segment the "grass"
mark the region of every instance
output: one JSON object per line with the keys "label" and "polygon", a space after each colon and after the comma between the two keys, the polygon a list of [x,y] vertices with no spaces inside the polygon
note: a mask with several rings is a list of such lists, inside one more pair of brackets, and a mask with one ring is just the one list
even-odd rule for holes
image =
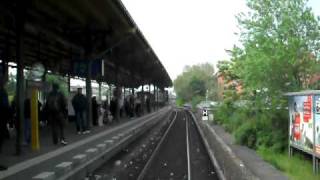
{"label": "grass", "polygon": [[265,148],[258,148],[257,152],[264,160],[270,163],[275,167],[280,170],[284,173],[290,178],[288,179],[297,180],[318,180],[320,179],[320,175],[314,175],[313,172],[312,164],[312,160],[309,160],[300,155],[296,153],[293,157],[289,157],[287,153],[276,153],[269,149]]}

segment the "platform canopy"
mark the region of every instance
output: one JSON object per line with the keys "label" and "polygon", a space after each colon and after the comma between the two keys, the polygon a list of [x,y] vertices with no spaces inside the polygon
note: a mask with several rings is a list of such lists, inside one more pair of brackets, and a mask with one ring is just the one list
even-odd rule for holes
{"label": "platform canopy", "polygon": [[128,87],[137,87],[143,84],[154,84],[161,88],[172,86],[172,82],[167,72],[155,53],[129,14],[120,0],[25,0],[21,2],[17,0],[2,0],[0,3],[0,58],[5,61],[15,62],[17,53],[17,33],[20,29],[17,23],[22,21],[24,22],[23,41],[24,67],[30,67],[37,62],[41,62],[47,70],[65,76],[76,76],[85,77],[75,69],[75,64],[88,63],[90,60],[92,65],[97,67],[98,62],[102,59],[104,60],[104,76],[97,75],[94,68],[92,70],[93,79],[113,84],[117,84]]}

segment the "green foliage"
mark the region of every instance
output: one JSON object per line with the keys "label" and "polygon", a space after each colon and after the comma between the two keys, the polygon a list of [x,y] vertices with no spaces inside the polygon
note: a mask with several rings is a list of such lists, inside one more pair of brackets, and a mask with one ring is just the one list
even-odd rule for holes
{"label": "green foliage", "polygon": [[[261,147],[268,147],[276,152],[280,152],[286,149],[287,145],[288,127],[288,111],[283,108],[287,106],[286,98],[282,94],[289,91],[297,91],[309,88],[308,81],[312,75],[316,74],[319,69],[319,63],[316,58],[319,57],[320,43],[320,28],[319,21],[315,18],[310,9],[306,5],[306,0],[280,0],[276,1],[268,0],[247,0],[247,4],[250,10],[247,14],[242,13],[237,17],[241,31],[240,38],[242,48],[234,47],[231,53],[232,58],[230,62],[226,61],[222,61],[218,63],[219,72],[224,75],[227,81],[235,80],[241,83],[245,93],[240,95],[236,95],[234,87],[230,86],[228,90],[224,93],[224,100],[221,106],[217,109],[216,116],[217,121],[222,124],[226,129],[234,134],[237,142],[248,146],[255,149]],[[237,101],[246,100],[250,102],[244,107],[235,106]]]}
{"label": "green foliage", "polygon": [[178,107],[182,107],[185,103],[183,99],[179,98],[176,99],[176,104]]}
{"label": "green foliage", "polygon": [[[223,76],[227,82],[234,80],[239,80],[239,76],[238,78],[236,71],[234,70],[236,70],[234,64],[234,62],[232,61],[220,60],[222,61],[218,61],[217,66],[218,69],[220,74],[223,75]],[[235,49],[234,50],[235,52]]]}
{"label": "green foliage", "polygon": [[205,99],[201,96],[194,96],[192,99],[191,103],[193,108],[194,109],[195,109],[197,104],[198,104],[203,100]]}
{"label": "green foliage", "polygon": [[244,144],[251,148],[256,148],[257,136],[257,129],[255,123],[251,122],[252,121],[247,121],[238,128],[235,130],[235,134],[236,142],[241,143],[239,144]]}
{"label": "green foliage", "polygon": [[302,156],[296,153],[293,157],[289,157],[286,151],[282,153],[276,153],[271,149],[267,147],[258,147],[257,152],[264,160],[269,162],[270,163],[278,169],[284,172],[289,178],[289,179],[296,180],[306,179],[311,180],[316,180],[320,179],[320,175],[314,175],[312,171],[312,164],[310,159],[306,159]]}
{"label": "green foliage", "polygon": [[59,90],[66,96],[68,96],[68,87],[67,80],[63,77],[56,75],[51,74],[47,74],[46,77],[46,82],[48,82],[52,84],[53,83],[55,83],[59,85]]}
{"label": "green foliage", "polygon": [[261,146],[265,146],[270,148],[277,152],[281,152],[287,147],[288,125],[288,113],[286,109],[280,109],[278,105],[268,105],[264,103],[260,102],[257,97],[254,104],[249,102],[240,107],[235,104],[232,100],[227,98],[217,109],[215,113],[215,119],[218,123],[223,125],[226,130],[234,134],[237,143],[245,145],[251,148],[255,149]]}
{"label": "green foliage", "polygon": [[[237,142],[257,150],[262,157],[287,174],[293,179],[317,179],[311,172],[311,165],[302,158],[289,158],[285,153],[288,146],[288,120],[287,99],[283,96],[283,92],[300,91],[314,87],[319,88],[319,84],[309,84],[310,78],[317,74],[320,69],[319,57],[320,51],[320,28],[319,21],[312,13],[311,9],[306,6],[306,0],[246,0],[250,12],[238,14],[237,18],[240,29],[240,46],[232,48],[231,55],[231,61],[219,61],[217,65],[219,72],[224,78],[228,87],[224,91],[223,101],[215,110],[215,121],[223,126],[228,131],[233,133]],[[216,87],[206,85],[206,76],[198,72],[196,67],[188,67],[183,74],[176,79],[174,83],[175,89],[178,95],[187,102],[196,102],[201,98],[208,87]],[[237,93],[236,88],[241,83],[243,91],[241,94]]]}
{"label": "green foliage", "polygon": [[235,48],[233,52],[233,59],[237,73],[247,89],[260,89],[268,87],[269,93],[278,94],[289,91],[296,91],[304,88],[308,88],[308,84],[304,83],[319,69],[319,63],[315,60],[318,56],[320,47],[320,38],[319,23],[312,13],[310,8],[306,8],[306,0],[280,0],[276,1],[268,0],[248,0],[247,4],[250,9],[250,13],[246,14],[241,14],[237,17],[241,31],[241,42],[243,46],[242,50]]}
{"label": "green foliage", "polygon": [[202,64],[191,66],[186,66],[183,73],[177,77],[174,81],[174,88],[177,95],[183,102],[190,102],[194,105],[205,99],[206,94],[207,96],[207,90],[208,92],[208,99],[212,99],[216,97],[216,91],[215,89],[216,85],[216,81],[214,75],[214,66],[208,63],[204,63],[206,64]]}
{"label": "green foliage", "polygon": [[8,79],[8,83],[6,85],[6,89],[9,96],[9,97],[11,96],[15,96],[16,90],[16,76],[14,74],[10,73]]}

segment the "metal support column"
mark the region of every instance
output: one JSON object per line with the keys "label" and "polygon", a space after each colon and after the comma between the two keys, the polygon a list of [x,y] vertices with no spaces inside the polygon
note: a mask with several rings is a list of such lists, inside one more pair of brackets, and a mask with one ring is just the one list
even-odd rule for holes
{"label": "metal support column", "polygon": [[0,64],[2,71],[1,73],[4,73],[0,75],[3,81],[4,82],[8,82],[9,75],[8,74],[8,62],[5,62],[7,61],[3,59],[7,58],[7,56],[3,56],[5,57],[0,57],[2,58],[2,62]]}
{"label": "metal support column", "polygon": [[119,68],[117,64],[116,67],[116,82],[115,86],[116,84],[115,94],[114,94],[116,98],[116,112],[115,116],[116,116],[115,118],[118,122],[120,119],[120,104],[121,92],[121,88],[119,84]]}
{"label": "metal support column", "polygon": [[92,61],[89,61],[87,64],[87,69],[86,86],[86,94],[88,106],[87,109],[87,121],[88,119],[86,126],[87,124],[87,128],[90,128],[90,125],[92,121],[92,99],[91,101],[92,94],[91,77],[92,72],[91,74],[92,68],[91,69],[92,63]]}
{"label": "metal support column", "polygon": [[23,123],[24,115],[24,75],[23,71],[24,65],[24,41],[23,43],[24,35],[24,27],[25,23],[24,14],[25,10],[26,10],[23,3],[18,3],[16,10],[16,47],[17,69],[17,73],[16,96],[17,118],[16,128],[17,132],[16,141],[15,147],[16,145],[16,154],[18,155],[22,154],[21,153],[22,131],[21,127]]}
{"label": "metal support column", "polygon": [[153,89],[154,93],[153,91],[154,98],[153,99],[154,111],[156,111],[156,87],[153,83]]}
{"label": "metal support column", "polygon": [[99,85],[98,90],[99,91],[98,94],[98,99],[101,103],[102,99],[102,83],[103,82],[99,81],[98,84]]}
{"label": "metal support column", "polygon": [[123,97],[125,101],[126,95],[126,89],[127,88],[123,87]]}
{"label": "metal support column", "polygon": [[136,117],[135,106],[135,97],[134,99],[135,89],[133,88],[131,88],[131,94],[133,98],[133,106],[130,105],[132,109],[131,109],[134,117],[135,115]]}
{"label": "metal support column", "polygon": [[109,93],[108,104],[110,105],[112,97],[112,87],[110,83],[109,88]]}
{"label": "metal support column", "polygon": [[159,95],[158,90],[159,90],[157,86],[156,89],[156,109],[159,109]]}
{"label": "metal support column", "polygon": [[31,98],[31,111],[30,109],[31,115],[31,146],[34,151],[40,150],[39,132],[39,121],[38,112],[38,91],[37,87],[32,87]]}
{"label": "metal support column", "polygon": [[71,79],[69,74],[67,77],[68,89],[68,93],[72,92],[71,91]]}
{"label": "metal support column", "polygon": [[144,89],[144,85],[142,85],[142,91],[141,89],[142,94],[141,92],[141,98],[140,96],[141,100],[141,106],[142,114],[146,113],[145,112],[145,98]]}

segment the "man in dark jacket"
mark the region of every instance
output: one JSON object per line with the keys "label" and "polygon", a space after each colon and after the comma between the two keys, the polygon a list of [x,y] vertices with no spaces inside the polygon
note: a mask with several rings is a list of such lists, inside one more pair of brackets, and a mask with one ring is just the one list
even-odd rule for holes
{"label": "man in dark jacket", "polygon": [[88,123],[87,122],[86,115],[87,103],[88,105],[86,97],[82,94],[82,88],[78,88],[78,90],[77,94],[73,97],[72,102],[73,107],[75,112],[76,118],[76,126],[78,133],[79,134],[83,134],[90,133],[87,126]]}
{"label": "man in dark jacket", "polygon": [[[3,142],[8,136],[9,135],[7,127],[7,123],[9,119],[10,114],[9,113],[9,109],[10,111],[8,97],[6,90],[4,88],[5,83],[3,79],[0,79],[0,116],[1,114],[0,123],[0,152],[2,147]],[[0,165],[0,171],[2,170],[6,170],[7,168],[6,166]]]}
{"label": "man in dark jacket", "polygon": [[151,111],[151,105],[150,98],[150,94],[148,94],[146,100],[147,112],[150,113]]}
{"label": "man in dark jacket", "polygon": [[98,104],[96,98],[96,96],[93,96],[92,99],[92,122],[93,120],[92,124],[95,126],[99,125],[98,124]]}
{"label": "man in dark jacket", "polygon": [[52,90],[49,94],[47,98],[47,111],[50,124],[51,124],[52,130],[53,143],[57,145],[58,141],[57,129],[59,129],[59,135],[60,141],[62,145],[66,145],[67,143],[64,136],[64,125],[67,114],[67,106],[65,97],[62,93],[58,91],[60,89],[59,88],[58,84],[53,83],[52,86]]}
{"label": "man in dark jacket", "polygon": [[111,114],[113,117],[114,120],[116,116],[116,110],[117,106],[116,108],[117,104],[117,99],[114,97],[113,96],[110,102],[110,110]]}
{"label": "man in dark jacket", "polygon": [[31,141],[31,105],[30,105],[31,103],[30,98],[26,98],[24,102],[24,119],[23,126],[24,140],[23,144],[25,145],[29,145]]}

